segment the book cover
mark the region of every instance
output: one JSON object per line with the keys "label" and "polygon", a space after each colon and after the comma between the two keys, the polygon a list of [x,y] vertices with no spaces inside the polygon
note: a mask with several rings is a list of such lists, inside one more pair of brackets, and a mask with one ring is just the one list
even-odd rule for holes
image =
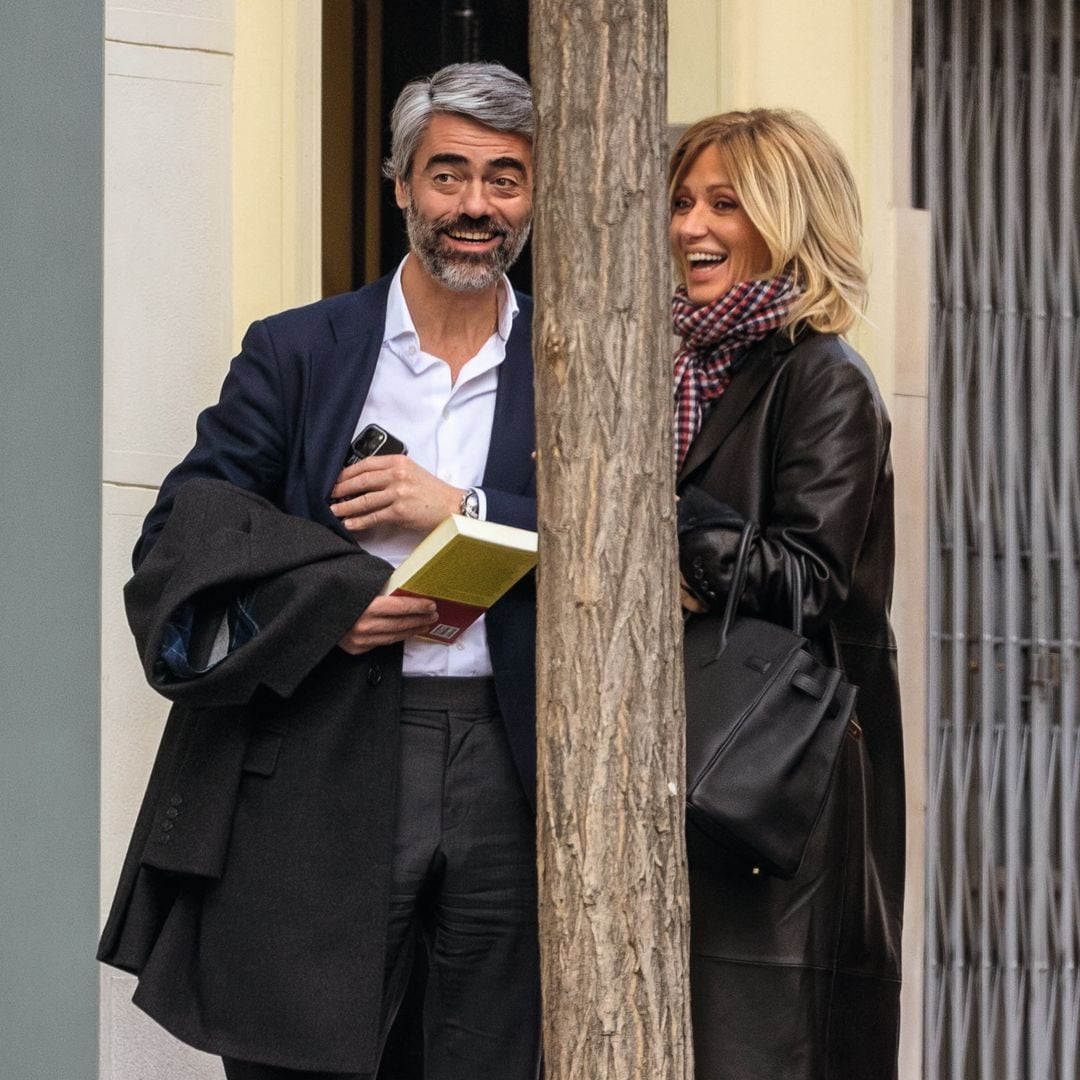
{"label": "book cover", "polygon": [[474,621],[535,565],[537,556],[537,534],[532,531],[452,514],[427,535],[394,572],[384,587],[383,595],[423,596],[436,600],[439,622],[422,639],[450,645]]}

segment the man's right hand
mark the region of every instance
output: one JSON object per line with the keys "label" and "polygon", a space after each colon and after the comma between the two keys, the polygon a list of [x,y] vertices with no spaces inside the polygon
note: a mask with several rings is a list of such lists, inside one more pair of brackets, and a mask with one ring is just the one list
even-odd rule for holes
{"label": "man's right hand", "polygon": [[437,623],[437,608],[435,602],[426,598],[403,596],[377,596],[360,617],[339,641],[338,646],[351,655],[358,655],[376,647],[395,643],[431,629]]}

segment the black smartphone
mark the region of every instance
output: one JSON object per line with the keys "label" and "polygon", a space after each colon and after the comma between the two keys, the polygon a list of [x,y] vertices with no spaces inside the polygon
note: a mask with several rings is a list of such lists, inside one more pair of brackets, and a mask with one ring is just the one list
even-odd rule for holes
{"label": "black smartphone", "polygon": [[377,424],[367,424],[352,441],[342,467],[347,467],[367,457],[381,455],[407,454],[407,449],[402,441]]}

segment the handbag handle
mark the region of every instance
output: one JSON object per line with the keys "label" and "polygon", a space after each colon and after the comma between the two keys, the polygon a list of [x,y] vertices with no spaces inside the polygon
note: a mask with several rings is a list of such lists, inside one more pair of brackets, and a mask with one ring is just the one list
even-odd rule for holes
{"label": "handbag handle", "polygon": [[721,620],[716,658],[720,656],[726,647],[728,634],[734,618],[735,611],[741,599],[745,586],[748,568],[750,548],[757,532],[756,526],[751,520],[744,525],[741,533],[731,582]]}
{"label": "handbag handle", "polygon": [[[744,526],[740,535],[730,589],[727,596],[719,630],[718,646],[715,659],[719,658],[726,647],[728,634],[745,588],[751,547],[757,533],[755,522],[748,521]],[[790,560],[791,579],[791,629],[797,635],[802,636],[802,568],[797,556]]]}

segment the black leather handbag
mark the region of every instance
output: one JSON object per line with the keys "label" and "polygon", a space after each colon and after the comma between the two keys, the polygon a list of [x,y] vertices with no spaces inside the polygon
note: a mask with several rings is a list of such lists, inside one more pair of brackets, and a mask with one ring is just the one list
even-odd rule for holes
{"label": "black leather handbag", "polygon": [[851,726],[856,688],[844,681],[841,672],[820,662],[810,653],[801,631],[801,576],[796,562],[792,594],[791,628],[736,613],[746,583],[747,567],[756,529],[752,522],[743,527],[724,614],[691,615],[684,627],[684,657],[687,680],[687,816],[724,847],[744,857],[754,868],[784,879],[795,877],[826,798],[845,735]]}

